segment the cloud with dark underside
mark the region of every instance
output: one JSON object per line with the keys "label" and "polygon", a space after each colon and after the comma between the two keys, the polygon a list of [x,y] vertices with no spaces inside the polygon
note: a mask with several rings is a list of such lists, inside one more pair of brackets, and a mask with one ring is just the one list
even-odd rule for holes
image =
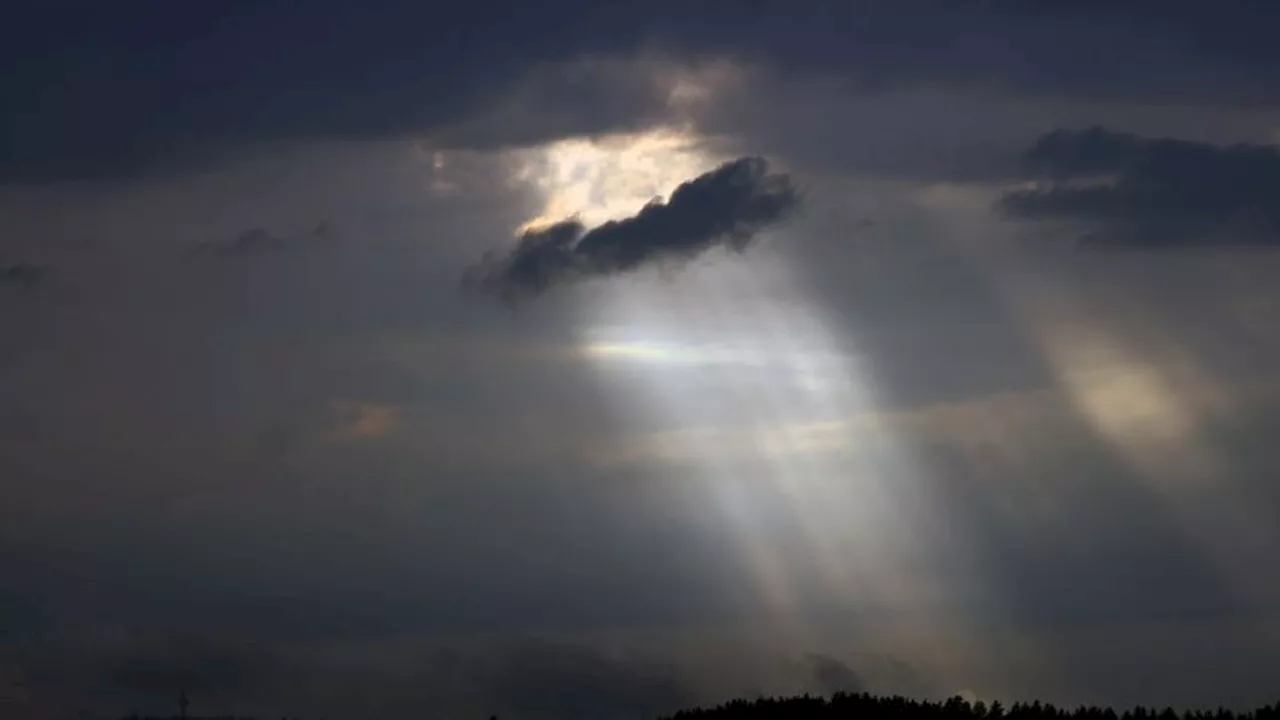
{"label": "cloud with dark underside", "polygon": [[998,210],[1010,218],[1038,221],[1066,221],[1082,226],[1085,239],[1095,244],[1150,248],[1239,245],[1280,245],[1280,147],[1259,145],[1223,146],[1165,138],[1151,139],[1096,127],[1084,130],[1056,130],[1041,137],[1022,157],[1024,179],[1034,182],[1034,187],[1007,192],[997,203]]}
{"label": "cloud with dark underside", "polygon": [[667,201],[655,200],[633,216],[588,229],[574,218],[523,233],[514,247],[504,253],[487,253],[464,277],[464,286],[509,300],[534,295],[560,285],[591,278],[616,275],[667,262],[688,260],[719,246],[743,252],[764,228],[784,220],[797,209],[801,195],[789,175],[769,172],[767,161],[758,157],[742,157],[679,185]]}

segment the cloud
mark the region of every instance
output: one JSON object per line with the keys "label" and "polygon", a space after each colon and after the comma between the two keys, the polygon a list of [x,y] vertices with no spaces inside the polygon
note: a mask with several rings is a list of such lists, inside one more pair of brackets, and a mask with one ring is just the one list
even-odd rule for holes
{"label": "cloud", "polygon": [[0,266],[0,285],[9,285],[23,287],[29,287],[46,279],[50,272],[49,266],[21,263],[5,266]]}
{"label": "cloud", "polygon": [[384,405],[352,402],[337,402],[332,405],[335,427],[328,436],[333,440],[356,441],[384,436],[396,429],[399,424],[399,415],[396,408]]}
{"label": "cloud", "polygon": [[[149,0],[131,0],[107,12],[88,10],[73,22],[32,2],[21,14],[23,22],[0,29],[0,54],[14,71],[0,78],[0,93],[27,107],[0,108],[0,132],[15,141],[0,146],[0,182],[114,178],[206,164],[263,144],[277,142],[405,138],[453,127],[465,119],[485,115],[550,65],[601,52],[625,52],[634,47],[639,31],[625,24],[590,24],[591,5],[580,0],[556,0],[538,6],[509,2],[459,9],[445,25],[433,11],[388,0],[374,0],[359,13],[337,0],[319,0],[304,11],[284,5],[178,12],[171,4]],[[557,85],[588,100],[569,109],[547,108],[553,119],[538,125],[554,133],[570,128],[604,129],[618,119],[615,113],[598,109],[627,96],[600,84],[585,89],[568,79]],[[55,98],[39,88],[59,86]],[[507,129],[524,134],[521,123]]]}
{"label": "cloud", "polygon": [[229,239],[205,241],[195,246],[193,253],[197,255],[208,255],[222,257],[237,257],[282,251],[312,241],[327,239],[334,234],[330,223],[322,221],[312,230],[292,236],[277,235],[261,228],[248,229]]}
{"label": "cloud", "polygon": [[110,690],[147,697],[171,697],[181,688],[191,693],[208,695],[216,693],[225,697],[248,693],[259,688],[271,674],[273,661],[270,651],[256,645],[216,639],[204,635],[190,634],[185,636],[162,637],[136,646],[117,649],[114,655],[104,659],[103,679]]}
{"label": "cloud", "polygon": [[1152,248],[1163,247],[1252,244],[1274,245],[1280,242],[1280,147],[1257,145],[1223,146],[1165,138],[1152,139],[1095,127],[1083,130],[1059,129],[1044,135],[1023,154],[1024,177],[1035,182],[1035,187],[1008,192],[998,201],[998,209],[1011,219],[1074,221],[1088,228],[1087,239],[1094,243]]}
{"label": "cloud", "polygon": [[843,661],[824,655],[816,653],[810,653],[805,657],[818,691],[823,694],[830,694],[843,692],[850,693],[856,693],[866,691],[866,686],[859,674]]}
{"label": "cloud", "polygon": [[477,662],[473,660],[466,669],[473,683],[490,702],[501,705],[501,715],[529,718],[596,717],[605,718],[656,716],[690,704],[693,695],[673,666],[631,658],[610,656],[586,646],[545,642],[531,642],[518,645]]}
{"label": "cloud", "polygon": [[513,300],[577,280],[625,273],[666,261],[690,259],[719,245],[739,251],[746,249],[761,230],[788,217],[799,205],[800,193],[787,174],[769,174],[766,160],[758,157],[740,157],[679,186],[665,203],[656,199],[632,217],[606,223],[588,230],[578,220],[567,220],[523,233],[515,247],[503,256],[488,252],[480,263],[468,269],[463,283],[468,287]]}
{"label": "cloud", "polygon": [[196,251],[201,254],[211,254],[221,256],[240,256],[264,252],[282,250],[286,242],[284,238],[270,233],[260,228],[252,228],[244,231],[228,240],[204,242],[197,246]]}
{"label": "cloud", "polygon": [[[715,56],[779,66],[788,73],[837,76],[859,91],[946,84],[1052,97],[1139,98],[1204,103],[1219,100],[1275,105],[1280,57],[1268,32],[1274,10],[1261,4],[1168,2],[1152,13],[1143,3],[1110,4],[1051,2],[1033,12],[1011,2],[922,0],[885,4],[763,0],[746,13],[738,0],[603,5],[582,0],[552,0],[534,5],[506,0],[457,8],[445,23],[428,7],[389,0],[370,0],[360,12],[339,0],[193,9],[157,0],[133,0],[80,11],[75,20],[43,3],[19,1],[24,7],[0,32],[0,53],[10,70],[0,80],[0,135],[14,140],[0,147],[0,182],[107,178],[208,161],[258,144],[285,141],[403,138],[444,133],[452,142],[521,143],[620,129],[664,110],[666,98],[635,83],[609,84],[551,71],[556,66],[580,67],[636,56],[644,48],[661,48],[663,57],[679,64]],[[510,107],[518,110],[510,121],[488,122]]]}
{"label": "cloud", "polygon": [[[179,690],[185,690],[197,715],[295,713],[305,716],[377,716],[434,712],[450,715],[538,720],[572,717],[620,718],[655,717],[698,702],[687,675],[673,659],[607,652],[586,643],[525,640],[488,645],[440,645],[425,639],[318,642],[244,640],[236,632],[220,638],[206,632],[130,637],[107,646],[91,647],[74,658],[44,657],[29,673],[38,680],[32,694],[41,702],[57,689],[89,705],[156,711],[173,709]],[[21,676],[0,666],[0,683],[8,675]]]}

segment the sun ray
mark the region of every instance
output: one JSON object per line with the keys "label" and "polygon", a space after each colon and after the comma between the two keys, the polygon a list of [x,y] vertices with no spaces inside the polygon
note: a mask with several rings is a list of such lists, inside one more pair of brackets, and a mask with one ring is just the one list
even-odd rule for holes
{"label": "sun ray", "polygon": [[[973,641],[948,608],[967,588],[950,588],[929,569],[931,550],[918,528],[935,526],[939,512],[919,490],[913,461],[887,428],[875,423],[876,393],[856,354],[839,337],[823,309],[810,300],[784,256],[764,248],[750,262],[711,254],[686,267],[678,280],[666,282],[642,275],[588,288],[591,300],[581,319],[579,354],[595,367],[607,385],[631,389],[623,401],[636,424],[666,428],[600,462],[671,463],[692,473],[681,491],[713,498],[776,625],[797,643],[820,646],[833,621],[829,612],[811,616],[814,605],[835,607],[842,623],[858,624],[865,637],[925,658],[947,682],[964,683],[957,670],[972,651]],[[631,214],[720,162],[690,130],[670,127],[644,133],[564,141],[522,152],[515,177],[543,196],[543,211],[516,232],[574,216],[589,226]]]}
{"label": "sun ray", "polygon": [[1243,551],[1239,534],[1221,533],[1221,518],[1232,517],[1233,526],[1255,533],[1251,546],[1274,547],[1280,544],[1274,525],[1238,488],[1223,485],[1223,478],[1231,477],[1230,459],[1214,445],[1204,428],[1213,410],[1216,380],[1198,370],[1194,359],[1172,360],[1184,355],[1170,338],[1161,342],[1158,322],[1147,327],[1145,341],[1159,348],[1158,352],[1143,351],[1136,339],[1111,330],[1106,323],[1075,300],[1049,286],[1025,284],[1017,288],[1019,304],[1029,315],[1028,325],[1054,369],[1069,400],[1094,431],[1130,468],[1133,475],[1191,539],[1237,602],[1248,602],[1263,611],[1280,603],[1275,587],[1253,571],[1254,553]]}

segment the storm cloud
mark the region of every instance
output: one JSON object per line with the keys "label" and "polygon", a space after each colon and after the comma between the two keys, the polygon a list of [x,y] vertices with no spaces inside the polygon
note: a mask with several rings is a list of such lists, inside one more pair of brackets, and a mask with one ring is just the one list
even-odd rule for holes
{"label": "storm cloud", "polygon": [[740,252],[750,245],[761,230],[788,217],[798,206],[801,194],[789,175],[770,173],[765,159],[744,156],[680,185],[666,202],[654,200],[633,217],[607,222],[589,230],[574,218],[525,232],[506,255],[486,254],[479,264],[467,269],[464,285],[510,300],[538,294],[555,286],[587,278],[613,275],[672,260],[687,260],[720,245]]}
{"label": "storm cloud", "polygon": [[1026,177],[1037,186],[1006,193],[997,207],[1008,217],[1032,220],[1063,220],[1084,224],[1089,242],[1151,248],[1181,246],[1260,244],[1280,244],[1280,147],[1242,144],[1226,146],[1164,138],[1151,139],[1096,127],[1084,130],[1056,130],[1041,137],[1022,157]]}
{"label": "storm cloud", "polygon": [[[1046,2],[1031,12],[1017,2],[919,0],[891,4],[712,0],[694,5],[663,0],[643,7],[564,0],[536,4],[478,3],[452,9],[446,18],[413,3],[373,0],[355,8],[334,0],[193,8],[155,0],[127,0],[105,8],[86,2],[44,3],[16,2],[12,21],[0,31],[0,47],[7,71],[1,80],[0,137],[0,182],[114,178],[202,164],[273,142],[400,138],[421,135],[446,139],[451,147],[495,146],[631,127],[663,110],[668,90],[581,71],[558,74],[553,68],[585,58],[625,58],[652,47],[676,62],[716,56],[772,64],[791,74],[835,73],[865,90],[942,84],[1005,88],[1017,95],[1273,104],[1269,91],[1280,77],[1280,57],[1272,43],[1275,9],[1264,4],[1163,2],[1154,13],[1146,3]],[[511,114],[503,99],[529,91],[522,102],[527,111]],[[479,120],[479,133],[461,129]]]}

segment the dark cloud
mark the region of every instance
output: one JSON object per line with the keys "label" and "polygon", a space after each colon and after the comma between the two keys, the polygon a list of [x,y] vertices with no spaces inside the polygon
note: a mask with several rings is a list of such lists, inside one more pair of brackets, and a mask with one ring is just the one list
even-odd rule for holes
{"label": "dark cloud", "polygon": [[[129,0],[108,10],[94,4],[74,1],[25,4],[0,33],[0,58],[7,69],[0,90],[9,100],[0,115],[0,179],[38,181],[72,178],[108,178],[206,162],[262,142],[399,137],[443,128],[495,105],[535,67],[599,50],[625,50],[635,32],[620,24],[587,24],[594,13],[588,3],[566,0],[541,4],[483,3],[453,10],[445,17],[425,8],[393,0],[374,0],[357,10],[338,0],[320,0],[304,9],[282,2],[182,10],[157,0]],[[587,107],[578,106],[580,120],[566,118],[572,128],[593,125]]]}
{"label": "dark cloud", "polygon": [[1096,127],[1084,130],[1057,130],[1045,135],[1023,154],[1026,179],[1036,180],[1036,187],[1008,192],[997,206],[1008,217],[1033,220],[1062,220],[1082,223],[1088,229],[1087,239],[1098,243],[1150,247],[1280,243],[1280,147],[1256,145],[1223,146],[1172,139],[1150,139]]}
{"label": "dark cloud", "polygon": [[[1269,32],[1278,11],[1264,4],[1114,3],[1038,2],[1034,12],[1015,2],[921,0],[886,4],[786,0],[614,3],[559,0],[533,4],[493,0],[451,9],[447,18],[420,4],[374,0],[355,6],[337,0],[306,3],[265,2],[189,8],[158,0],[127,0],[106,6],[81,1],[39,2],[19,2],[0,34],[0,58],[7,70],[0,84],[6,102],[0,113],[0,181],[106,178],[213,159],[260,142],[443,135],[453,145],[518,143],[629,126],[662,112],[666,98],[660,89],[563,73],[528,94],[530,77],[548,77],[548,67],[587,58],[632,57],[647,48],[679,62],[725,56],[776,65],[784,71],[841,75],[863,90],[948,83],[1044,96],[1275,103],[1280,60]],[[470,134],[457,126],[490,117],[515,95],[535,110]]]}
{"label": "dark cloud", "polygon": [[24,287],[29,287],[46,279],[50,272],[50,268],[48,266],[25,263],[20,263],[0,267],[0,285],[10,285]]}
{"label": "dark cloud", "polygon": [[566,220],[542,229],[527,231],[506,255],[487,254],[478,265],[467,270],[466,285],[510,300],[544,291],[554,286],[586,278],[624,273],[664,261],[689,259],[720,245],[742,252],[762,229],[787,217],[798,207],[800,193],[787,174],[770,174],[765,159],[745,156],[680,185],[666,202],[655,200],[634,216],[587,230],[578,220]]}

